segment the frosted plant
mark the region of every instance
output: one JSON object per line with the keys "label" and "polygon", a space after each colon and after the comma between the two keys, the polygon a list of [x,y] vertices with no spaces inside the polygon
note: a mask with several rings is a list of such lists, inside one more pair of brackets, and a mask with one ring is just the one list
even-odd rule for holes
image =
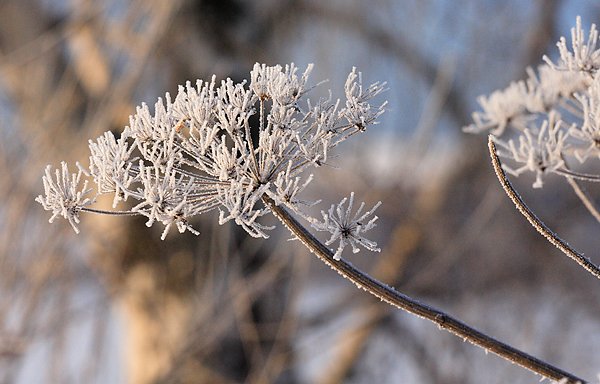
{"label": "frosted plant", "polygon": [[583,119],[581,126],[576,125],[570,130],[570,134],[575,138],[582,142],[583,148],[581,147],[574,152],[575,157],[583,164],[589,158],[600,157],[600,79],[597,78],[590,87],[587,94],[575,95],[577,101],[581,104]]}
{"label": "frosted plant", "polygon": [[356,253],[360,251],[359,245],[371,251],[380,251],[375,242],[363,238],[360,234],[368,231],[373,228],[378,217],[372,215],[382,202],[377,203],[371,210],[363,213],[364,203],[361,203],[356,213],[352,214],[354,198],[354,193],[351,193],[348,204],[348,207],[344,210],[345,198],[336,206],[332,205],[327,213],[322,212],[324,221],[315,223],[313,227],[320,231],[327,231],[332,234],[330,239],[325,242],[327,246],[339,240],[339,245],[334,255],[334,260],[339,260],[343,250],[348,244],[351,245],[353,252]]}
{"label": "frosted plant", "polygon": [[571,49],[568,48],[566,38],[562,36],[557,45],[559,51],[561,60],[558,64],[554,64],[546,55],[543,60],[548,63],[553,69],[581,72],[594,75],[600,66],[600,50],[597,49],[598,33],[595,23],[591,25],[587,42],[585,38],[585,33],[582,27],[581,18],[577,16],[576,23],[576,27],[571,29]]}
{"label": "frosted plant", "polygon": [[[570,49],[564,37],[557,43],[560,58],[556,63],[544,56],[545,64],[539,66],[537,75],[532,69],[528,69],[528,79],[511,85],[503,91],[496,91],[488,98],[482,96],[479,100],[483,111],[473,114],[474,123],[463,129],[468,132],[480,132],[489,131],[490,152],[496,172],[506,192],[532,225],[550,241],[596,277],[600,278],[600,269],[558,237],[526,206],[506,176],[505,171],[515,176],[529,173],[534,173],[534,188],[545,187],[544,179],[553,174],[564,178],[591,214],[600,222],[600,212],[592,199],[580,186],[580,182],[600,182],[600,171],[591,174],[589,170],[599,170],[597,161],[600,156],[600,76],[597,71],[600,66],[600,50],[597,46],[598,32],[595,25],[591,26],[587,41],[580,17],[577,17],[576,26],[571,31],[571,44]],[[501,163],[499,158],[505,159],[508,163]]]}
{"label": "frosted plant", "polygon": [[[338,237],[347,229],[336,227],[348,223],[331,221],[325,213],[325,224],[303,213],[303,208],[317,203],[300,199],[299,195],[314,177],[305,172],[328,161],[329,151],[348,138],[377,123],[377,118],[384,112],[385,104],[373,105],[372,100],[384,90],[386,84],[376,83],[364,88],[360,74],[354,68],[348,76],[345,86],[345,106],[340,108],[340,101],[327,98],[312,104],[306,98],[312,64],[300,75],[294,64],[283,67],[256,64],[250,74],[251,82],[234,83],[230,78],[217,85],[214,76],[210,82],[200,81],[180,87],[174,99],[168,94],[154,104],[154,112],[145,104],[139,107],[118,139],[109,131],[88,144],[91,152],[88,169],[80,166],[77,175],[69,175],[66,163],[53,181],[49,167],[44,177],[45,195],[37,198],[44,208],[53,212],[52,220],[58,216],[67,218],[77,233],[80,212],[131,214],[146,216],[148,227],[159,221],[164,225],[163,240],[172,227],[197,234],[189,222],[192,217],[217,209],[220,225],[232,220],[252,236],[266,238],[273,227],[262,224],[260,219],[271,210],[261,199],[267,197],[304,217],[320,229],[324,229]],[[98,195],[113,194],[113,209],[129,199],[137,201],[130,209],[111,212],[91,208]],[[375,226],[372,209],[360,218],[370,224],[353,229],[352,235],[362,234]],[[83,174],[88,175],[96,186],[96,196],[86,199],[88,181],[78,190]],[[356,252],[358,244],[369,250],[377,250],[375,243],[361,237],[349,243]],[[255,146],[250,119],[258,114],[259,123]],[[343,245],[335,255],[338,259]]]}
{"label": "frosted plant", "polygon": [[466,131],[473,133],[489,130],[496,135],[502,135],[509,124],[524,126],[526,122],[524,113],[526,106],[523,100],[527,98],[527,89],[522,81],[518,83],[511,83],[510,86],[503,90],[493,92],[490,96],[479,96],[478,101],[484,112],[474,112],[473,117],[475,123],[465,128]]}
{"label": "frosted plant", "polygon": [[508,172],[516,176],[529,171],[535,173],[536,178],[532,188],[542,188],[543,184],[542,177],[547,173],[559,170],[564,169],[565,165],[562,155],[565,145],[565,141],[569,134],[561,129],[562,121],[555,121],[553,114],[549,114],[549,120],[543,122],[536,137],[533,136],[532,130],[528,129],[524,130],[522,135],[519,135],[519,146],[517,146],[512,138],[506,142],[497,139],[497,143],[506,151],[497,151],[500,156],[513,159],[517,164],[524,164],[515,170],[504,164],[504,169]]}
{"label": "frosted plant", "polygon": [[[81,212],[124,215],[140,215],[147,218],[147,227],[159,222],[164,226],[162,240],[174,226],[180,232],[198,233],[189,222],[194,217],[217,209],[220,225],[232,221],[253,237],[266,238],[273,227],[262,222],[264,215],[273,214],[309,250],[344,277],[386,303],[427,319],[461,338],[546,377],[557,380],[566,377],[572,383],[580,380],[576,377],[482,333],[445,313],[409,297],[364,273],[342,258],[342,253],[348,245],[355,254],[362,248],[379,252],[376,242],[365,238],[366,233],[376,226],[378,202],[368,211],[362,202],[354,212],[354,193],[321,213],[322,219],[311,217],[304,209],[320,202],[303,200],[300,195],[314,178],[306,172],[328,162],[330,152],[342,142],[376,124],[386,105],[371,103],[385,89],[385,82],[363,86],[360,72],[353,69],[348,76],[344,89],[345,101],[335,100],[330,96],[312,102],[305,97],[313,87],[308,85],[311,65],[299,76],[297,66],[269,66],[256,64],[250,74],[250,83],[235,83],[229,79],[217,84],[214,76],[209,82],[199,81],[181,86],[174,100],[169,94],[156,102],[153,114],[147,105],[141,104],[118,139],[109,131],[90,143],[90,164],[88,168],[78,165],[78,172],[71,175],[66,164],[53,175],[49,165],[43,178],[45,193],[35,199],[52,213],[51,221],[60,216],[66,218],[77,233]],[[514,170],[518,174],[530,169],[545,172],[531,155],[535,151],[548,169],[562,168],[556,151],[564,142],[558,122],[542,130],[535,141],[532,136],[518,148],[511,144],[506,145],[508,155],[519,161],[526,159],[527,167]],[[479,123],[500,133],[510,124],[520,119],[526,107],[509,103],[505,94],[489,101],[488,115],[482,114]],[[103,194],[112,197],[113,211],[105,211],[91,207]],[[326,242],[319,241],[296,217],[331,236]],[[519,84],[517,93],[529,93],[529,89]],[[90,180],[96,185],[95,196],[88,186]],[[335,251],[328,247],[337,242]]]}
{"label": "frosted plant", "polygon": [[[600,223],[600,213],[593,198],[587,194],[580,184],[600,181],[600,174],[597,161],[600,157],[600,74],[600,50],[597,46],[599,33],[592,23],[587,39],[579,16],[571,32],[571,45],[563,36],[557,44],[560,59],[553,61],[547,56],[543,56],[544,63],[535,70],[528,68],[526,80],[511,83],[506,89],[493,92],[490,96],[480,96],[478,100],[482,111],[473,113],[473,124],[462,128],[467,132],[474,133],[489,132],[488,147],[494,170],[504,190],[520,212],[536,230],[561,251],[594,276],[600,279],[600,267],[568,244],[546,225],[527,205],[507,177],[507,173],[516,176],[534,174],[533,188],[548,188],[547,179],[553,175],[566,181],[593,217]],[[586,382],[572,377],[559,377],[554,378],[562,383]]]}
{"label": "frosted plant", "polygon": [[61,162],[61,170],[55,169],[54,180],[51,170],[51,166],[47,166],[43,180],[45,196],[38,196],[37,200],[47,210],[52,211],[53,214],[49,221],[53,222],[56,217],[61,216],[68,220],[76,233],[80,233],[77,225],[80,221],[79,217],[79,213],[94,202],[95,199],[84,197],[92,191],[87,187],[88,183],[86,180],[80,188],[79,186],[82,174],[81,170],[77,173],[70,173],[66,162]]}

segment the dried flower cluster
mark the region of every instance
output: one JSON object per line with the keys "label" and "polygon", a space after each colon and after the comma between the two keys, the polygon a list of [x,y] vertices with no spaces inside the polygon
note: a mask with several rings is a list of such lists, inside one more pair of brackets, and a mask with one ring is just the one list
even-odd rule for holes
{"label": "dried flower cluster", "polygon": [[331,233],[331,238],[324,244],[329,245],[339,240],[339,245],[334,255],[334,259],[339,259],[343,250],[346,245],[350,244],[354,253],[360,252],[358,245],[372,251],[379,251],[376,243],[361,236],[361,233],[365,233],[374,227],[378,216],[373,216],[374,211],[378,208],[381,202],[377,203],[371,210],[363,213],[364,203],[361,203],[357,211],[353,214],[352,209],[354,201],[354,194],[352,191],[348,203],[348,207],[344,210],[344,205],[347,199],[345,197],[338,205],[332,205],[327,213],[322,212],[324,222],[316,222],[313,226],[320,231],[327,231]]}
{"label": "dried flower cluster", "polygon": [[[517,165],[504,164],[503,169],[516,176],[530,171],[535,175],[534,188],[543,188],[545,176],[552,173],[568,178],[571,183],[575,180],[596,182],[600,179],[598,175],[579,172],[577,168],[589,169],[595,159],[600,158],[600,76],[598,70],[600,66],[600,50],[598,46],[598,32],[595,25],[591,26],[587,40],[579,16],[572,31],[570,48],[564,36],[557,44],[560,56],[556,63],[544,56],[545,63],[538,67],[537,72],[530,68],[526,80],[512,83],[505,89],[494,92],[488,96],[481,96],[478,100],[482,110],[473,114],[474,123],[463,129],[470,133],[489,132],[498,147],[498,155]],[[591,209],[590,202],[585,200],[587,208]]]}
{"label": "dried flower cluster", "polygon": [[[375,226],[374,208],[362,215],[362,204],[357,214],[351,216],[352,194],[348,210],[343,211],[344,198],[337,209],[339,219],[324,213],[324,223],[303,213],[302,207],[315,203],[301,200],[299,195],[312,180],[312,175],[305,176],[305,170],[326,163],[331,149],[350,137],[377,123],[377,119],[384,111],[385,103],[377,106],[371,104],[372,99],[384,90],[385,84],[377,83],[363,87],[361,76],[355,69],[349,74],[345,86],[345,102],[327,97],[313,103],[304,97],[311,88],[307,83],[312,64],[300,76],[294,63],[283,67],[256,64],[250,74],[250,83],[234,83],[230,78],[217,85],[214,76],[210,82],[199,81],[181,86],[174,100],[168,95],[155,104],[153,114],[144,103],[130,119],[130,124],[118,138],[109,131],[90,143],[90,164],[87,169],[78,164],[78,172],[71,175],[65,163],[53,179],[50,165],[43,179],[46,194],[35,199],[53,213],[51,221],[58,216],[66,218],[77,232],[80,211],[147,216],[148,227],[158,221],[164,225],[163,240],[173,225],[181,232],[187,230],[198,234],[189,224],[189,218],[215,209],[219,209],[219,224],[234,221],[254,237],[266,237],[270,228],[259,221],[270,210],[261,200],[266,196],[308,220],[315,228],[332,232],[332,237],[328,244],[340,239],[336,259],[346,244],[350,244],[355,252],[358,245],[376,251],[376,244],[363,238],[361,234]],[[114,209],[129,198],[136,202],[129,210],[103,211],[91,208],[97,196],[112,193]],[[80,186],[84,174],[96,184],[95,196],[85,180]]]}

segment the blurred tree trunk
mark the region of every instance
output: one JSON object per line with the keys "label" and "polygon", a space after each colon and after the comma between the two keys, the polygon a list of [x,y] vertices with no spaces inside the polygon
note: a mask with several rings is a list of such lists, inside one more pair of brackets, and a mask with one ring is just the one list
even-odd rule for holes
{"label": "blurred tree trunk", "polygon": [[122,293],[118,300],[127,328],[126,348],[127,364],[127,383],[138,384],[150,383],[168,372],[171,366],[173,357],[184,340],[191,310],[188,302],[182,297],[165,292],[156,276],[161,271],[145,265],[140,265],[132,271],[127,276]]}
{"label": "blurred tree trunk", "polygon": [[181,242],[173,241],[161,242],[139,219],[130,225],[118,223],[119,219],[102,217],[94,221],[87,230],[93,231],[94,245],[92,249],[92,262],[105,284],[107,291],[111,292],[124,323],[124,336],[127,377],[127,382],[133,384],[151,383],[171,370],[172,361],[184,343],[189,326],[193,305],[190,298],[194,290],[194,263],[190,249],[181,249]]}

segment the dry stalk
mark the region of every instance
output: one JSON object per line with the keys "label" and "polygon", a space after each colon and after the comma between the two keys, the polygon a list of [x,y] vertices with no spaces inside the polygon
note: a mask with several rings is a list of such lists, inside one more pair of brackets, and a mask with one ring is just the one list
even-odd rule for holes
{"label": "dry stalk", "polygon": [[586,257],[574,249],[565,241],[558,236],[558,235],[548,228],[546,224],[537,217],[525,203],[508,179],[496,151],[496,147],[490,135],[488,142],[489,152],[495,172],[504,190],[519,211],[529,222],[532,226],[552,244],[586,270],[596,277],[600,279],[600,268],[593,263]]}
{"label": "dry stalk", "polygon": [[335,260],[333,252],[317,239],[284,208],[275,204],[273,200],[263,195],[263,201],[280,221],[313,253],[322,261],[348,280],[386,303],[415,315],[433,322],[443,329],[485,350],[493,353],[511,362],[549,379],[560,380],[565,383],[585,383],[585,381],[572,374],[565,371],[493,338],[475,329],[445,313],[426,304],[420,302],[388,286],[357,269],[351,264],[343,259]]}

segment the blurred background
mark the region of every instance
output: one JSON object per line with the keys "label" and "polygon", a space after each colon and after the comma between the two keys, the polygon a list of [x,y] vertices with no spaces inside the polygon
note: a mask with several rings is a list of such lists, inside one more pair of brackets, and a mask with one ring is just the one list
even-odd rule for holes
{"label": "blurred background", "polygon": [[[353,65],[363,72],[364,82],[387,81],[389,108],[380,123],[359,139],[346,142],[330,165],[320,169],[307,196],[323,199],[322,210],[353,190],[370,205],[381,199],[380,224],[373,235],[382,247],[381,254],[345,254],[353,263],[407,294],[434,305],[501,340],[590,380],[600,373],[600,296],[597,281],[540,238],[516,211],[495,179],[487,155],[486,137],[462,134],[480,94],[487,94],[525,76],[525,67],[540,65],[543,52],[556,57],[555,42],[573,26],[580,14],[585,28],[600,20],[600,6],[593,0],[505,0],[337,0],[171,0],[0,0],[0,383],[532,383],[540,378],[459,340],[427,322],[381,304],[328,269],[279,228],[268,241],[253,239],[232,225],[218,226],[214,213],[193,222],[201,236],[171,234],[161,243],[159,227],[146,228],[144,219],[82,216],[82,234],[76,235],[65,220],[48,225],[49,216],[33,198],[43,192],[41,178],[46,164],[88,162],[87,142],[107,130],[121,131],[140,102],[150,103],[187,80],[230,77],[237,81],[247,79],[253,63],[315,65],[311,83],[327,79],[335,97],[342,97],[343,83]],[[532,178],[525,175],[515,181],[524,198],[546,223],[598,264],[598,225],[563,181],[549,178],[544,190],[531,190]]]}

